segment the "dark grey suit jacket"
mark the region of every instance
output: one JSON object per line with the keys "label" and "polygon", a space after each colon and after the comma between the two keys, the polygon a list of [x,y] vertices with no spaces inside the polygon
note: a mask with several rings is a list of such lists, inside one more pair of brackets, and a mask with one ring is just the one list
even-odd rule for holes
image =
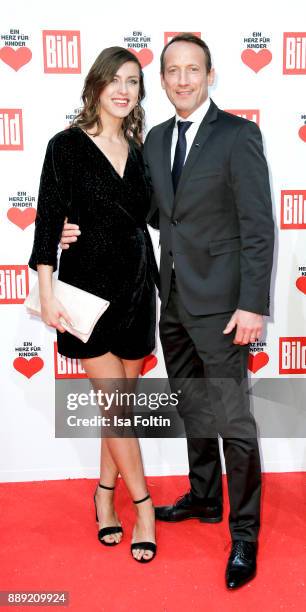
{"label": "dark grey suit jacket", "polygon": [[209,109],[200,126],[186,160],[175,197],[173,191],[171,173],[171,144],[174,118],[152,128],[147,136],[144,147],[145,160],[151,180],[153,191],[151,212],[148,221],[156,219],[157,208],[159,213],[161,256],[160,276],[162,305],[166,306],[169,295],[172,268],[174,260],[178,290],[186,309],[194,316],[232,311],[238,308],[256,313],[269,314],[269,289],[273,255],[274,229],[267,164],[263,152],[261,133],[256,124],[222,111],[211,101]]}

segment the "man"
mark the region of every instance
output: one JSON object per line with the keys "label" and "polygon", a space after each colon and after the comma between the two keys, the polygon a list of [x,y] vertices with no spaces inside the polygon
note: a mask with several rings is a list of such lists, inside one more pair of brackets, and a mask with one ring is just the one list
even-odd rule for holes
{"label": "man", "polygon": [[[274,235],[268,174],[259,128],[253,123],[221,111],[208,97],[208,88],[214,81],[210,52],[206,44],[192,34],[184,33],[173,38],[164,48],[161,57],[161,83],[176,112],[175,117],[151,129],[145,141],[144,153],[153,186],[152,220],[158,210],[161,248],[160,281],[161,312],[160,333],[169,379],[199,379],[203,387],[203,419],[211,423],[216,416],[216,431],[222,436],[230,500],[229,524],[232,538],[232,548],[226,571],[227,588],[234,589],[248,582],[256,573],[257,540],[260,522],[261,471],[255,424],[249,410],[248,396],[242,383],[247,377],[248,345],[261,335],[264,315],[269,314],[269,291]],[[156,518],[171,522],[197,517],[204,522],[219,522],[222,518],[222,484],[218,440],[209,433],[196,435],[199,404],[188,403],[180,409],[186,427],[191,491],[170,506],[156,508]]]}

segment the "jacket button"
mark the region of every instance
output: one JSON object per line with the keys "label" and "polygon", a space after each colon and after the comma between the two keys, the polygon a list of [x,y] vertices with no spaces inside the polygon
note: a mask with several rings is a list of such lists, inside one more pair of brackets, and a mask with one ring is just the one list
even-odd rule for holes
{"label": "jacket button", "polygon": [[175,219],[171,221],[171,225],[175,226],[178,225],[179,221],[176,219]]}
{"label": "jacket button", "polygon": [[173,253],[170,249],[169,254],[171,257],[173,254]]}

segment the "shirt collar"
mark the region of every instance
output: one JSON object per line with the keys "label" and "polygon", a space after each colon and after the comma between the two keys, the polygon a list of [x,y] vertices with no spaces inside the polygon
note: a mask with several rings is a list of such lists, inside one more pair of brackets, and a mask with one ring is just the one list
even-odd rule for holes
{"label": "shirt collar", "polygon": [[176,113],[175,120],[175,126],[177,126],[177,121],[190,121],[199,125],[201,123],[205,116],[209,108],[211,101],[209,97],[208,97],[203,104],[199,107],[190,115],[185,119],[181,117]]}

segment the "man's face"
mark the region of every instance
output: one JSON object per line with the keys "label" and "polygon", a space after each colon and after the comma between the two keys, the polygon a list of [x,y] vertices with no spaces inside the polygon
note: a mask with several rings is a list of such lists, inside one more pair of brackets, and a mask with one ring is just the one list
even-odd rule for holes
{"label": "man's face", "polygon": [[161,77],[161,83],[170,101],[175,107],[176,111],[181,117],[186,118],[198,108],[208,98],[208,86],[213,85],[214,75],[214,69],[207,73],[205,59],[205,55],[201,47],[194,43],[179,41],[170,45],[165,52],[164,61],[164,73]]}

